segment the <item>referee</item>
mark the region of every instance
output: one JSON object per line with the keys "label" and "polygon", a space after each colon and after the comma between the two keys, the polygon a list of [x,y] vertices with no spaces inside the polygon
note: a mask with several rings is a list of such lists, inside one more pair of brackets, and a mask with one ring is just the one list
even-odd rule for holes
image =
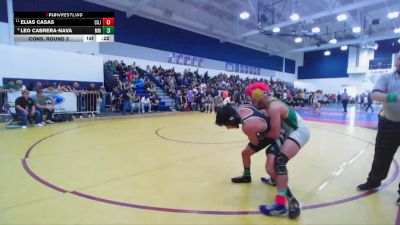
{"label": "referee", "polygon": [[347,113],[347,108],[349,101],[349,96],[347,92],[347,89],[345,88],[343,93],[341,95],[342,103],[344,111],[342,112]]}
{"label": "referee", "polygon": [[[375,152],[371,170],[368,176],[367,182],[356,187],[360,191],[365,191],[379,187],[382,181],[386,178],[395,153],[400,145],[400,51],[396,56],[396,71],[388,74],[382,75],[375,85],[372,94],[372,100],[384,103],[383,104],[383,108],[379,114],[378,132],[376,137]],[[397,201],[397,204],[400,205],[400,196]],[[400,183],[398,193],[400,194]]]}

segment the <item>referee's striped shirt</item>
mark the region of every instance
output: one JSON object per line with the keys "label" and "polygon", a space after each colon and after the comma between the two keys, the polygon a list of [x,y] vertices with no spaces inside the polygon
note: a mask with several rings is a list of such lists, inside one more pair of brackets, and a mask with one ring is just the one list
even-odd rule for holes
{"label": "referee's striped shirt", "polygon": [[[373,89],[373,92],[380,92],[388,94],[389,93],[393,93],[399,95],[400,95],[400,72],[393,72],[391,73],[382,75],[378,80]],[[383,109],[384,117],[389,120],[396,122],[400,122],[400,103],[396,102],[391,102],[389,103],[383,103]]]}

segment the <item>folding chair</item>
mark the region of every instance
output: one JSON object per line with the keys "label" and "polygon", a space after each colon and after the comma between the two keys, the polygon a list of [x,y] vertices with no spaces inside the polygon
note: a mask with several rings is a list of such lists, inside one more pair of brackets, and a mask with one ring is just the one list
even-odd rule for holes
{"label": "folding chair", "polygon": [[11,118],[8,123],[5,124],[6,128],[10,129],[15,128],[19,128],[21,127],[18,122],[19,122],[19,118],[16,112],[15,107],[11,107],[9,103],[5,103],[3,107],[5,108],[3,109],[11,115]]}

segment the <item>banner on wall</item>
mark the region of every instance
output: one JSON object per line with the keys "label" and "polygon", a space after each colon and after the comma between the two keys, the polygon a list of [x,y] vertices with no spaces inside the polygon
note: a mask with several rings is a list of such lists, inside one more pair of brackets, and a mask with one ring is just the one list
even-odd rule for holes
{"label": "banner on wall", "polygon": [[196,57],[192,57],[192,66],[197,67],[198,67],[198,58]]}
{"label": "banner on wall", "polygon": [[226,66],[225,70],[230,72],[234,72],[235,64],[231,63],[226,63]]}
{"label": "banner on wall", "polygon": [[184,65],[191,65],[191,56],[187,55],[184,55]]}
{"label": "banner on wall", "polygon": [[[54,99],[55,101],[55,112],[63,113],[64,112],[77,112],[77,97],[75,93],[65,92],[58,92],[56,93],[44,93],[44,95],[48,96]],[[14,107],[15,105],[15,100],[19,97],[20,97],[22,92],[19,91],[15,92],[7,92],[7,99],[10,106]],[[30,96],[31,98],[35,96],[37,92],[30,92]]]}
{"label": "banner on wall", "polygon": [[199,58],[199,61],[198,66],[200,67],[204,67],[204,59],[203,58]]}
{"label": "banner on wall", "polygon": [[176,57],[175,53],[170,53],[168,60],[169,63],[171,63],[175,64],[176,62]]}
{"label": "banner on wall", "polygon": [[231,63],[227,62],[225,62],[225,70],[229,72],[243,73],[247,74],[256,75],[260,75],[260,73],[261,69],[257,67],[244,65],[240,64]]}
{"label": "banner on wall", "polygon": [[175,63],[183,65],[184,63],[183,54],[177,54],[177,61],[176,59],[177,62]]}
{"label": "banner on wall", "polygon": [[241,65],[240,63],[240,73],[244,73],[244,65]]}
{"label": "banner on wall", "polygon": [[168,63],[178,64],[191,66],[200,67],[204,67],[204,59],[199,57],[177,53],[170,53],[168,59]]}
{"label": "banner on wall", "polygon": [[257,68],[256,67],[252,67],[252,72],[255,76],[257,73]]}
{"label": "banner on wall", "polygon": [[388,57],[389,58],[377,58],[369,61],[369,70],[374,70],[391,69],[392,67],[392,58]]}

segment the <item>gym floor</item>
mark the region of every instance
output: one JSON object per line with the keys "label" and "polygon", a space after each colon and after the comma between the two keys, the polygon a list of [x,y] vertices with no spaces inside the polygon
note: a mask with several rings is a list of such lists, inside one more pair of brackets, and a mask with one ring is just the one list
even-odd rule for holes
{"label": "gym floor", "polygon": [[311,140],[288,165],[290,186],[295,196],[302,203],[302,214],[297,220],[291,220],[286,217],[268,217],[259,213],[258,206],[272,201],[276,192],[274,188],[261,183],[260,178],[265,176],[265,152],[259,152],[252,157],[252,184],[232,184],[230,178],[242,174],[241,151],[248,142],[240,130],[230,130],[214,125],[215,114],[197,113],[182,113],[94,120],[85,120],[49,125],[42,128],[16,129],[0,128],[0,171],[1,179],[0,224],[293,224],[400,224],[396,205],[399,168],[396,155],[387,179],[377,192],[360,193],[354,188],[366,180],[373,158],[376,130],[362,127],[376,127],[376,113],[364,113],[350,105],[348,115],[343,115],[339,107],[324,108],[319,115],[314,113],[310,107],[298,111],[306,120],[311,129]]}

